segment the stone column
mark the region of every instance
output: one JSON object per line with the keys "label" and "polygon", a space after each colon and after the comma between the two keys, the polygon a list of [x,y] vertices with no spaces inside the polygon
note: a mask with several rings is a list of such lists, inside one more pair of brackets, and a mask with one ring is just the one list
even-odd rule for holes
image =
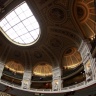
{"label": "stone column", "polygon": [[53,71],[53,75],[52,88],[53,91],[57,91],[61,90],[62,83],[61,85],[62,82],[61,77],[61,70],[58,66],[57,68],[54,68]]}
{"label": "stone column", "polygon": [[0,63],[0,80],[1,78],[3,73],[4,65],[1,61]]}
{"label": "stone column", "polygon": [[25,70],[24,73],[22,83],[22,88],[25,89],[30,89],[31,84],[31,80],[32,72],[29,70]]}
{"label": "stone column", "polygon": [[89,42],[83,41],[82,42],[78,50],[80,53],[82,58],[82,62],[84,66],[85,75],[86,77],[86,81],[89,81],[94,79],[95,77],[94,64],[95,66],[95,60],[92,56],[91,51],[90,53],[91,48],[91,44]]}

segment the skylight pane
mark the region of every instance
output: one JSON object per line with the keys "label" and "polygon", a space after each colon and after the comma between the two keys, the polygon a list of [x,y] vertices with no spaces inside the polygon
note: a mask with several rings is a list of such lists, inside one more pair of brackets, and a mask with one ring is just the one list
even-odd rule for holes
{"label": "skylight pane", "polygon": [[35,29],[31,26],[33,25],[30,25],[26,27],[29,32]]}
{"label": "skylight pane", "polygon": [[18,23],[17,26],[19,29],[24,29],[25,28],[22,22],[20,23]]}
{"label": "skylight pane", "polygon": [[37,35],[36,31],[33,31],[29,33],[31,33],[31,34],[34,38],[35,40],[37,38],[38,34]]}
{"label": "skylight pane", "polygon": [[10,16],[13,20],[16,16],[16,14],[13,10],[10,14]]}
{"label": "skylight pane", "polygon": [[28,10],[23,13],[27,16],[25,17],[30,17],[32,14],[33,13],[29,10]]}
{"label": "skylight pane", "polygon": [[19,43],[23,43],[22,39],[19,37],[13,40]]}
{"label": "skylight pane", "polygon": [[26,35],[25,33],[26,38],[30,38],[31,36],[28,32]]}
{"label": "skylight pane", "polygon": [[30,10],[27,4],[25,3],[20,6],[20,7],[23,11]]}
{"label": "skylight pane", "polygon": [[15,31],[11,28],[12,29],[10,29],[6,32],[15,33]]}
{"label": "skylight pane", "polygon": [[21,33],[24,34],[28,32],[26,28],[25,28],[21,30]]}
{"label": "skylight pane", "polygon": [[32,43],[37,40],[39,33],[39,25],[37,21],[32,12],[28,6],[26,2],[25,2],[21,4],[6,16],[5,18],[0,21],[0,25],[8,36],[14,41],[18,43],[23,44]]}
{"label": "skylight pane", "polygon": [[17,16],[21,19],[19,20],[22,20],[26,19],[26,17],[24,13],[22,13],[19,15]]}
{"label": "skylight pane", "polygon": [[16,24],[20,22],[20,19],[17,17],[13,19],[14,24]]}
{"label": "skylight pane", "polygon": [[30,41],[27,39],[25,39],[24,42],[27,43]]}
{"label": "skylight pane", "polygon": [[5,25],[1,22],[0,21],[0,26],[3,27]]}
{"label": "skylight pane", "polygon": [[30,17],[28,19],[30,22],[31,23],[37,22],[34,16]]}
{"label": "skylight pane", "polygon": [[7,23],[8,21],[9,23],[12,19],[10,14],[6,16]]}
{"label": "skylight pane", "polygon": [[16,33],[20,36],[28,32],[25,27],[24,29],[16,31]]}
{"label": "skylight pane", "polygon": [[21,8],[19,7],[15,9],[16,14],[18,15],[22,13],[23,12]]}
{"label": "skylight pane", "polygon": [[3,19],[2,21],[3,25],[7,24],[7,23],[6,19]]}
{"label": "skylight pane", "polygon": [[26,26],[30,25],[30,21],[27,19],[23,21],[23,24]]}
{"label": "skylight pane", "polygon": [[16,32],[20,30],[21,29],[17,26],[14,26],[13,28],[15,31]]}
{"label": "skylight pane", "polygon": [[5,32],[7,30],[6,26],[4,26],[3,29]]}
{"label": "skylight pane", "polygon": [[36,32],[39,36],[39,29],[36,29]]}
{"label": "skylight pane", "polygon": [[25,35],[21,35],[23,36],[20,36],[22,40],[26,41],[25,40],[27,39]]}
{"label": "skylight pane", "polygon": [[29,42],[33,42],[35,40],[31,37],[29,38],[28,39]]}
{"label": "skylight pane", "polygon": [[38,23],[36,22],[32,24],[33,28],[36,29],[39,27]]}
{"label": "skylight pane", "polygon": [[11,27],[8,23],[5,25],[6,29],[7,30],[11,28]]}
{"label": "skylight pane", "polygon": [[14,33],[9,31],[5,32],[9,35],[11,35],[9,36],[13,39],[19,36],[14,32]]}

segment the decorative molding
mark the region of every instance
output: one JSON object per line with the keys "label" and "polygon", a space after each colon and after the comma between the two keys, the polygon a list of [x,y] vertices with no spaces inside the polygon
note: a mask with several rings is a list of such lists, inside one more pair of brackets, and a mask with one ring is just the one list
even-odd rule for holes
{"label": "decorative molding", "polygon": [[47,15],[47,19],[51,21],[52,22],[58,23],[62,23],[63,22],[64,23],[67,19],[67,15],[66,11],[62,5],[57,5],[50,7],[48,10]]}
{"label": "decorative molding", "polygon": [[78,44],[80,44],[82,39],[77,35],[74,34],[74,31],[73,33],[70,29],[70,31],[65,29],[61,29],[51,28],[50,30],[59,34],[65,35],[66,36],[72,39],[76,42],[78,42]]}

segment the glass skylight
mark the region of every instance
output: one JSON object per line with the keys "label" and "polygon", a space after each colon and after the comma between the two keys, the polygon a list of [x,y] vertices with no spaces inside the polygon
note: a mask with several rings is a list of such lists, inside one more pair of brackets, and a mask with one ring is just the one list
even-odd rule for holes
{"label": "glass skylight", "polygon": [[40,34],[39,29],[39,25],[37,21],[32,12],[28,6],[26,2],[24,2],[21,4],[13,10],[0,21],[0,25],[1,27],[8,36],[14,41],[20,44],[25,44],[34,43],[38,38]]}

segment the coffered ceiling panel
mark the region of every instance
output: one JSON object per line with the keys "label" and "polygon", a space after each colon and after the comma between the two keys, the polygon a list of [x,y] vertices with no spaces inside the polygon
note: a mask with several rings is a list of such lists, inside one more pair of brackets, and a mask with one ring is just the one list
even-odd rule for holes
{"label": "coffered ceiling panel", "polygon": [[82,33],[83,34],[85,38],[93,39],[96,33],[95,32],[95,28],[96,24],[95,19],[96,21],[96,15],[94,3],[94,0],[74,0],[77,2],[75,4],[77,5],[73,7],[76,9],[75,12],[76,14],[75,15],[77,19],[77,21],[81,29]]}

